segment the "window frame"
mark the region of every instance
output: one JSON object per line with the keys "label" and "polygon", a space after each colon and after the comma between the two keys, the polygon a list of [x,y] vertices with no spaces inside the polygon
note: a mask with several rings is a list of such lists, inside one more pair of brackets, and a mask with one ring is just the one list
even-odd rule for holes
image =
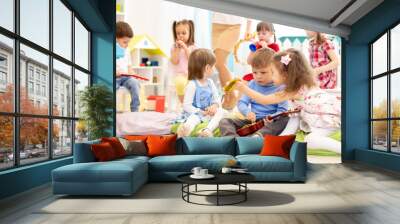
{"label": "window frame", "polygon": [[[400,26],[400,20],[399,20],[386,29],[368,44],[369,50],[369,100],[369,150],[384,152],[394,154],[400,154],[400,152],[392,152],[392,121],[399,121],[400,117],[392,117],[392,103],[391,94],[392,88],[391,84],[392,76],[400,72],[400,66],[396,68],[391,69],[391,50],[392,52],[391,43],[391,32],[395,27]],[[386,77],[387,95],[387,102],[386,109],[387,111],[386,118],[373,118],[373,81],[382,77]],[[386,71],[375,75],[373,73],[373,44],[386,34],[387,36],[387,53],[387,64]],[[386,149],[385,151],[374,148],[373,123],[377,121],[386,121],[387,128]]]}
{"label": "window frame", "polygon": [[[53,64],[53,59],[72,67],[71,68],[71,104],[74,105],[75,101],[75,90],[74,86],[75,80],[75,69],[76,69],[88,75],[89,81],[88,86],[92,86],[91,57],[91,41],[92,31],[79,15],[72,8],[65,0],[59,0],[71,13],[70,21],[72,29],[70,34],[71,36],[71,58],[68,59],[54,52],[53,37],[53,20],[54,22],[53,13],[53,0],[47,0],[49,4],[49,45],[48,49],[20,35],[20,0],[14,0],[13,3],[14,16],[13,20],[14,30],[12,31],[0,26],[0,35],[11,38],[14,46],[12,54],[13,60],[12,68],[14,83],[14,99],[13,112],[4,112],[0,111],[0,115],[5,117],[10,116],[13,120],[13,166],[0,168],[0,172],[21,167],[45,162],[51,160],[73,156],[75,139],[75,123],[80,119],[75,114],[75,108],[72,106],[70,115],[63,116],[53,115],[53,77],[54,73]],[[20,108],[20,89],[21,85],[20,74],[21,66],[20,45],[22,44],[48,56],[48,82],[45,88],[48,93],[45,93],[48,98],[47,104],[49,109],[47,115],[21,113]],[[20,119],[25,117],[28,118],[46,118],[48,123],[47,150],[48,154],[46,158],[37,162],[21,164],[20,151]],[[71,153],[67,155],[57,156],[53,155],[54,151],[53,143],[53,123],[58,120],[71,121]],[[88,32],[88,70],[75,63],[75,18],[79,21]],[[41,76],[42,72],[40,72],[39,80],[36,81],[36,69],[33,70],[33,79],[30,79],[30,75],[28,72],[29,64],[27,64],[26,82],[31,81],[35,84],[40,83],[42,87]],[[43,97],[41,93],[37,96]],[[34,92],[37,90],[34,87]]]}

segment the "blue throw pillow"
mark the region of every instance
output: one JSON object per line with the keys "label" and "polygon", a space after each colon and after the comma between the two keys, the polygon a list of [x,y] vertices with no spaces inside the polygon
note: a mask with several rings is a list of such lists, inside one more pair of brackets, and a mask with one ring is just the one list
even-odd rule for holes
{"label": "blue throw pillow", "polygon": [[263,138],[259,137],[238,137],[236,138],[237,146],[236,153],[237,155],[252,154],[259,154],[263,146]]}
{"label": "blue throw pillow", "polygon": [[178,154],[186,154],[190,155],[203,154],[218,154],[235,155],[235,143],[233,137],[212,137],[208,138],[194,137],[183,137],[181,146],[178,149]]}

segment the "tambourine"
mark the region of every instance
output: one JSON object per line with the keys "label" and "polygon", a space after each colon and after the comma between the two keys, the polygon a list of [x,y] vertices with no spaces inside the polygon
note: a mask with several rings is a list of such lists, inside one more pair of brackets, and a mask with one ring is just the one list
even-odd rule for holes
{"label": "tambourine", "polygon": [[[239,59],[238,52],[242,44],[248,43],[249,45],[252,44],[253,44],[254,40],[256,37],[257,33],[253,33],[253,34],[248,36],[248,37],[244,39],[240,39],[234,46],[234,50],[233,53],[235,61],[235,62],[243,65],[247,65],[247,61],[242,61]],[[246,48],[249,49],[249,47]],[[247,54],[246,57],[247,59]]]}

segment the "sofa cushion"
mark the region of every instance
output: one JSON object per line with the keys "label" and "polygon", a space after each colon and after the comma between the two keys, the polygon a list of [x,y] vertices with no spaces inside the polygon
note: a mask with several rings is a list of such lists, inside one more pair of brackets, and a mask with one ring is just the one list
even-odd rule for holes
{"label": "sofa cushion", "polygon": [[119,139],[125,150],[127,156],[132,155],[136,155],[145,156],[147,155],[147,151],[146,144],[144,141],[140,140],[128,140],[123,138],[119,138]]}
{"label": "sofa cushion", "polygon": [[154,157],[155,156],[171,155],[175,155],[176,153],[176,142],[177,136],[175,135],[164,135],[160,136],[148,136],[147,140],[146,140],[148,151],[148,156]]}
{"label": "sofa cushion", "polygon": [[249,172],[292,172],[293,170],[293,165],[292,161],[289,160],[282,157],[274,156],[270,156],[250,155],[239,155],[235,157],[238,161],[241,168],[247,168]]}
{"label": "sofa cushion", "polygon": [[93,144],[91,145],[91,149],[97,161],[101,162],[113,160],[118,158],[115,151],[112,146],[109,142],[104,142],[97,144]]}
{"label": "sofa cushion", "polygon": [[191,137],[184,137],[181,141],[177,150],[177,154],[191,155],[208,154],[216,154],[235,155],[235,143],[234,138],[230,137],[213,137],[209,138]]}
{"label": "sofa cushion", "polygon": [[289,159],[290,150],[293,143],[295,141],[296,135],[278,136],[269,135],[265,135],[264,138],[264,144],[262,149],[260,153],[260,155],[265,156],[278,156],[283,157]]}
{"label": "sofa cushion", "polygon": [[208,169],[213,172],[219,171],[227,162],[228,160],[235,159],[232,155],[220,155],[210,154],[208,155],[184,155],[164,156],[154,157],[149,160],[149,170],[154,172],[155,171],[172,172],[170,171],[179,172],[191,172],[192,167],[202,167]]}
{"label": "sofa cushion", "polygon": [[146,135],[125,135],[124,138],[128,140],[137,140],[146,141],[146,140],[148,136]]}
{"label": "sofa cushion", "polygon": [[259,137],[236,137],[237,146],[236,151],[236,155],[255,154],[259,154],[263,146],[263,138]]}
{"label": "sofa cushion", "polygon": [[[147,161],[151,158],[146,156],[140,156],[132,155],[130,156],[126,156],[126,157],[115,160],[112,162],[124,162],[131,163],[133,161],[138,160],[136,161],[149,162]],[[135,163],[134,161],[133,163]]]}
{"label": "sofa cushion", "polygon": [[[133,173],[147,171],[147,163],[139,159],[124,159],[120,160],[116,160],[107,162],[79,163],[67,165],[53,170],[53,181],[64,182],[128,182],[132,181]],[[147,172],[142,174],[147,176]]]}
{"label": "sofa cushion", "polygon": [[114,151],[117,158],[121,158],[126,156],[126,152],[123,146],[119,140],[118,138],[114,137],[105,137],[101,138],[102,143],[103,142],[106,142],[110,144],[112,147]]}

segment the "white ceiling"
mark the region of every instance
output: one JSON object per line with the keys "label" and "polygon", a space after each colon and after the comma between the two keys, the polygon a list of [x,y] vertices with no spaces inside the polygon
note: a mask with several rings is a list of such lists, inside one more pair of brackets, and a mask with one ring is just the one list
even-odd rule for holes
{"label": "white ceiling", "polygon": [[[170,1],[182,4],[241,16],[260,20],[264,20],[280,24],[327,33],[339,35],[347,38],[351,31],[350,26],[378,5],[384,0],[247,0],[168,0]],[[349,7],[340,14],[338,13],[349,4]]]}

